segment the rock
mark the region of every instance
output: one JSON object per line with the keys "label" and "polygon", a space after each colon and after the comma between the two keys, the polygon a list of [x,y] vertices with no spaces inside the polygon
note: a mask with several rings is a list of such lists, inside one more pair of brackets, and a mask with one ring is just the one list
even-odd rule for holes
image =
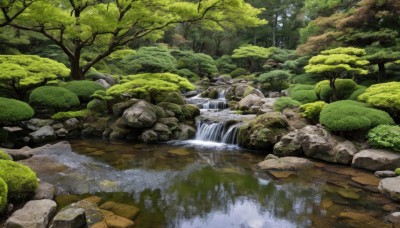
{"label": "rock", "polygon": [[335,159],[331,159],[338,163],[343,164],[351,164],[353,157],[358,151],[355,147],[355,146],[352,142],[345,140],[347,141],[341,142],[335,147],[334,147],[333,151],[335,155]]}
{"label": "rock", "polygon": [[273,98],[279,98],[281,95],[281,93],[279,92],[269,92],[268,97]]}
{"label": "rock", "polygon": [[394,224],[400,224],[400,212],[395,212],[391,213],[388,217],[388,221]]}
{"label": "rock", "polygon": [[54,198],[55,192],[55,188],[53,185],[46,182],[44,182],[40,181],[34,197],[33,199],[38,200],[44,199],[48,199],[52,200]]}
{"label": "rock", "polygon": [[156,132],[152,130],[146,130],[139,136],[139,140],[145,143],[157,143],[158,141],[158,136]]}
{"label": "rock", "polygon": [[266,113],[257,117],[255,120],[250,121],[246,124],[240,127],[238,135],[238,141],[239,145],[249,149],[259,149],[257,150],[269,149],[280,140],[280,138],[288,132],[288,126],[287,119],[281,113],[276,112],[272,113]]}
{"label": "rock", "polygon": [[373,174],[377,177],[385,178],[386,177],[395,177],[397,176],[395,172],[390,170],[386,170],[382,171],[377,171]]}
{"label": "rock", "polygon": [[25,123],[26,128],[33,131],[36,131],[43,127],[48,125],[52,125],[54,122],[54,120],[48,119],[42,119],[34,118],[32,119],[31,119]]}
{"label": "rock", "polygon": [[53,125],[52,126],[52,127],[54,130],[58,130],[65,127],[64,126],[62,123],[57,123]]}
{"label": "rock", "polygon": [[133,128],[144,128],[153,126],[157,119],[156,113],[154,108],[153,108],[151,104],[150,104],[145,101],[142,100],[134,104],[129,108],[124,111],[122,117],[124,121],[125,125],[126,125]]}
{"label": "rock", "polygon": [[181,106],[183,115],[184,115],[185,119],[190,120],[194,120],[196,116],[199,116],[200,114],[200,110],[198,106],[191,104],[186,104]]}
{"label": "rock", "polygon": [[158,141],[160,142],[164,142],[169,140],[170,138],[171,132],[167,125],[160,123],[156,123],[153,128],[153,130],[157,133],[158,137]]}
{"label": "rock", "polygon": [[249,110],[251,106],[261,106],[263,103],[262,98],[254,94],[251,94],[247,96],[239,101],[238,105],[238,109],[243,111],[248,110]]}
{"label": "rock", "polygon": [[277,99],[278,98],[265,98],[261,101],[263,101],[263,103],[260,108],[259,112],[261,113],[265,113],[274,112],[274,107],[273,109],[274,104]]}
{"label": "rock", "polygon": [[105,218],[105,221],[108,227],[115,228],[131,228],[134,226],[134,222],[130,220],[120,216],[116,215],[107,215],[103,218]]}
{"label": "rock", "polygon": [[180,156],[185,156],[190,155],[190,153],[187,149],[183,148],[178,148],[180,149],[174,149],[168,150],[168,154]]}
{"label": "rock", "polygon": [[55,132],[57,136],[57,137],[62,138],[66,137],[68,135],[68,131],[66,129],[62,128],[55,131]]}
{"label": "rock", "polygon": [[360,198],[360,195],[353,191],[345,189],[339,189],[337,192],[340,196],[347,199],[351,199],[356,200]]}
{"label": "rock", "polygon": [[366,169],[374,171],[383,170],[393,170],[398,167],[400,167],[400,154],[392,152],[386,150],[376,149],[367,149],[359,152],[355,155],[353,159],[352,164],[353,167]]}
{"label": "rock", "polygon": [[295,171],[303,169],[310,168],[314,166],[314,163],[310,161],[307,159],[295,157],[285,157],[279,158],[271,154],[266,157],[266,160],[265,160],[261,162],[256,165],[256,168],[263,170],[269,170],[290,171]]}
{"label": "rock", "polygon": [[113,114],[116,116],[121,116],[126,109],[130,107],[134,104],[138,103],[141,100],[137,99],[131,99],[129,100],[124,102],[118,103],[113,106]]}
{"label": "rock", "polygon": [[289,178],[291,176],[295,175],[295,172],[291,171],[269,171],[270,174],[274,177],[278,179],[282,179]]}
{"label": "rock", "polygon": [[26,146],[20,149],[12,149],[0,148],[2,150],[9,154],[13,159],[15,161],[24,160],[29,158],[33,156],[34,155],[29,152],[32,150],[30,147]]}
{"label": "rock", "polygon": [[76,208],[71,207],[63,209],[54,217],[54,218],[51,224],[50,228],[80,228],[87,227],[86,224],[86,219],[85,210],[81,208]]}
{"label": "rock", "polygon": [[37,200],[30,201],[25,204],[23,208],[16,211],[7,219],[5,227],[8,228],[13,228],[17,227],[26,228],[46,228],[50,220],[54,214],[57,206],[55,202],[47,199]]}
{"label": "rock", "polygon": [[396,201],[400,201],[400,177],[394,177],[392,178],[386,178],[380,181],[379,186],[380,187],[378,187],[381,193],[386,195]]}
{"label": "rock", "polygon": [[280,157],[285,156],[299,156],[303,154],[302,148],[301,147],[302,143],[302,139],[299,135],[299,131],[297,130],[293,130],[295,131],[290,132],[282,137],[279,142],[274,145],[273,150],[273,154]]}
{"label": "rock", "polygon": [[380,181],[381,180],[375,177],[376,176],[368,175],[360,175],[362,176],[357,176],[351,177],[352,180],[362,185],[367,185],[378,186]]}
{"label": "rock", "polygon": [[109,201],[107,202],[106,202],[100,206],[101,209],[110,211],[116,215],[123,217],[127,219],[131,220],[135,219],[138,214],[140,210],[136,207],[132,205],[125,204]]}
{"label": "rock", "polygon": [[88,103],[87,108],[87,109],[94,112],[103,114],[107,114],[108,112],[108,106],[107,101],[98,99],[93,99]]}
{"label": "rock", "polygon": [[179,140],[186,140],[194,137],[196,133],[196,131],[193,127],[183,124],[179,124],[179,130],[175,131],[174,134],[174,139]]}
{"label": "rock", "polygon": [[64,126],[66,130],[70,132],[74,130],[78,129],[79,125],[79,120],[75,118],[71,118],[69,119],[64,122]]}
{"label": "rock", "polygon": [[335,142],[330,134],[324,128],[311,125],[305,127],[300,130],[303,139],[302,142],[302,148],[305,155],[311,157],[327,161],[335,162],[335,154],[333,150],[334,146],[336,142]]}
{"label": "rock", "polygon": [[99,79],[95,81],[96,83],[107,89],[112,86],[105,80],[103,79]]}
{"label": "rock", "polygon": [[338,217],[342,220],[348,220],[345,224],[349,227],[368,227],[372,228],[376,227],[383,228],[391,228],[391,225],[383,222],[372,217],[367,214],[365,214],[354,212],[349,211],[347,212],[341,212]]}
{"label": "rock", "polygon": [[185,117],[182,111],[182,110],[181,106],[173,103],[166,102],[162,102],[156,105],[159,106],[165,110],[166,112],[169,111],[173,112],[175,117],[181,121],[184,121],[185,119]]}
{"label": "rock", "polygon": [[198,93],[197,91],[190,91],[186,93],[185,96],[186,97],[188,98],[193,97],[199,94]]}
{"label": "rock", "polygon": [[12,127],[3,127],[3,129],[9,133],[15,133],[23,131],[24,129],[20,127],[16,126]]}
{"label": "rock", "polygon": [[164,98],[163,102],[167,102],[180,105],[184,105],[186,103],[184,99],[179,93],[175,92],[171,92]]}
{"label": "rock", "polygon": [[[20,163],[27,166],[33,170],[38,176],[44,175],[48,175],[50,173],[55,173],[67,171],[70,168],[64,164],[60,163],[46,155],[34,155],[34,156],[28,159],[20,161],[18,162]],[[42,165],[45,164],[47,165]]]}
{"label": "rock", "polygon": [[37,143],[51,141],[55,140],[57,137],[55,132],[53,128],[49,126],[44,126],[42,127],[36,131],[29,134],[33,142]]}
{"label": "rock", "polygon": [[65,206],[65,210],[69,208],[80,208],[84,209],[87,223],[89,227],[92,227],[92,225],[100,222],[104,221],[104,217],[101,209],[94,203],[88,200],[84,199],[84,200],[79,201],[70,205],[66,207]]}

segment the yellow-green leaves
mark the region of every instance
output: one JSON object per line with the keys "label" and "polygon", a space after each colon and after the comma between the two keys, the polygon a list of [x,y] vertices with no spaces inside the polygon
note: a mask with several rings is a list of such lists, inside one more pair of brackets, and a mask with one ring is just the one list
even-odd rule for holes
{"label": "yellow-green leaves", "polygon": [[372,86],[366,89],[365,93],[361,94],[358,98],[358,100],[365,102],[376,107],[381,108],[394,112],[398,112],[400,109],[400,82],[391,82],[387,83],[384,83],[372,85]]}

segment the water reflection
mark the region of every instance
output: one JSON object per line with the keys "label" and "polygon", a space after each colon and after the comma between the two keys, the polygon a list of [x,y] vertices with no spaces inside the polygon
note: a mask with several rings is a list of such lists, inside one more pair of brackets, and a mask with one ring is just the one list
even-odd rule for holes
{"label": "water reflection", "polygon": [[[274,180],[264,173],[255,173],[251,167],[263,158],[262,156],[251,154],[244,151],[223,149],[218,151],[211,148],[168,145],[131,145],[127,144],[113,145],[97,142],[72,141],[73,149],[79,153],[56,153],[41,155],[52,164],[60,163],[68,167],[52,172],[39,172],[39,177],[56,185],[59,193],[80,194],[97,194],[108,200],[136,205],[141,209],[141,213],[135,222],[135,227],[348,227],[354,222],[340,217],[340,213],[347,211],[361,212],[382,226],[384,212],[381,207],[389,202],[380,195],[352,187],[348,178],[338,174],[325,172],[321,169],[301,172],[286,179]],[[357,195],[358,199],[344,198],[347,194],[351,197]],[[327,183],[328,178],[331,183]]]}

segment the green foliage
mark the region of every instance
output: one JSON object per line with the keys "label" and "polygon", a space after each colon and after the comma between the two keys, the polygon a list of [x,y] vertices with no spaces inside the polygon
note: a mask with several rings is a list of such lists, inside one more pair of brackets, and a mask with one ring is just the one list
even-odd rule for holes
{"label": "green foliage", "polygon": [[364,130],[368,130],[382,124],[394,124],[393,120],[388,113],[368,107],[368,105],[360,102],[349,100],[340,101],[334,102],[324,107],[320,114],[320,123],[327,127],[329,129],[333,131],[349,131]]}
{"label": "green foliage", "polygon": [[50,117],[52,118],[50,119],[57,120],[66,120],[72,118],[82,119],[83,118],[87,115],[87,111],[85,110],[81,110],[79,111],[75,111],[59,112]]}
{"label": "green foliage", "polygon": [[348,99],[352,100],[356,100],[356,101],[358,100],[358,96],[362,94],[366,91],[367,87],[359,85],[357,85],[355,89],[352,93]]}
{"label": "green foliage", "polygon": [[391,112],[396,112],[400,110],[400,82],[390,82],[386,83],[376,84],[366,89],[365,93],[361,94],[358,98],[359,100],[367,103],[375,107],[385,109]]}
{"label": "green foliage", "polygon": [[317,102],[309,103],[305,104],[300,106],[299,110],[300,110],[302,116],[314,122],[317,122],[319,119],[320,113],[322,110],[322,109],[328,104],[323,101],[315,101]]}
{"label": "green foliage", "polygon": [[396,175],[399,176],[400,174],[400,168],[396,168],[395,171]]}
{"label": "green foliage", "polygon": [[310,103],[318,100],[318,98],[314,90],[314,86],[312,85],[308,85],[296,84],[294,85],[293,85],[288,89],[289,95],[291,98],[303,104]]}
{"label": "green foliage", "polygon": [[188,80],[192,82],[196,82],[200,80],[200,77],[196,74],[188,69],[178,69],[180,70],[176,70],[176,74],[183,77],[188,79]]}
{"label": "green foliage", "polygon": [[69,90],[61,87],[47,86],[43,86],[35,89],[31,92],[29,99],[29,103],[33,106],[44,108],[49,108],[57,110],[65,110],[80,105],[79,99],[77,95]]}
{"label": "green foliage", "polygon": [[189,120],[193,120],[196,116],[200,115],[200,110],[196,105],[190,104],[184,104],[186,105],[182,105],[182,112],[185,117],[185,119]]}
{"label": "green foliage", "polygon": [[317,83],[318,82],[316,78],[315,80],[315,77],[311,77],[313,76],[309,74],[302,74],[300,75],[296,75],[295,78],[294,76],[292,81],[294,85],[295,84],[302,84],[313,85]]}
{"label": "green foliage", "polygon": [[19,200],[26,199],[33,194],[34,194],[38,186],[38,181],[36,175],[30,168],[26,166],[13,161],[5,160],[0,160],[0,177],[4,180],[8,187],[8,199],[13,200]]}
{"label": "green foliage", "polygon": [[264,88],[274,91],[280,91],[284,89],[288,88],[289,84],[290,73],[286,71],[282,70],[276,70],[263,74],[261,74],[256,80],[256,82],[261,82],[259,83],[267,84],[267,86],[264,85]]}
{"label": "green foliage", "polygon": [[212,57],[206,54],[200,53],[196,53],[192,51],[173,50],[172,54],[177,60],[178,58],[178,63],[177,68],[180,69],[188,69],[198,75],[202,77],[205,76],[210,76],[215,74],[219,72],[217,68],[216,63]]}
{"label": "green foliage", "polygon": [[238,68],[236,69],[231,72],[230,73],[231,77],[234,78],[235,78],[239,76],[246,75],[248,74],[248,71],[246,69],[242,68]]}
{"label": "green foliage", "polygon": [[71,81],[64,87],[67,89],[76,94],[80,100],[80,101],[84,102],[88,102],[90,99],[90,97],[95,91],[100,90],[105,90],[105,88],[97,83],[93,81],[82,80],[80,81]]}
{"label": "green foliage", "polygon": [[11,156],[9,154],[2,150],[0,150],[0,160],[13,160]]}
{"label": "green foliage", "polygon": [[368,134],[368,141],[370,145],[376,148],[381,148],[390,149],[396,152],[400,152],[400,127],[396,125],[380,125],[370,130]]}
{"label": "green foliage", "polygon": [[168,73],[156,73],[154,74],[140,74],[127,76],[123,77],[122,83],[123,82],[127,82],[131,80],[145,79],[146,80],[154,79],[161,80],[167,82],[172,83],[178,86],[179,90],[194,90],[195,86],[190,83],[187,79],[179,76],[179,75]]}
{"label": "green foliage", "polygon": [[280,98],[279,98],[275,101],[274,106],[273,105],[275,111],[282,111],[287,108],[296,108],[302,105],[301,104],[299,101],[297,101],[292,99],[288,97],[282,97]]}
{"label": "green foliage", "polygon": [[163,102],[167,102],[176,104],[181,105],[185,104],[186,103],[184,99],[181,95],[180,93],[176,92],[172,92],[168,94],[164,100],[163,98]]}
{"label": "green foliage", "polygon": [[108,105],[106,101],[101,99],[92,99],[87,105],[87,109],[93,112],[102,113],[107,113],[108,111]]}
{"label": "green foliage", "polygon": [[32,118],[34,114],[34,110],[26,103],[18,100],[5,98],[0,97],[0,122],[11,122],[25,120]]}
{"label": "green foliage", "polygon": [[0,72],[0,87],[14,90],[22,99],[28,89],[45,83],[49,80],[53,80],[59,78],[65,78],[69,76],[70,70],[63,64],[47,58],[42,58],[38,56],[30,55],[0,55],[0,69],[2,69]]}
{"label": "green foliage", "polygon": [[[349,99],[352,94],[358,89],[358,85],[351,79],[337,79],[336,81],[335,79],[336,96],[337,100],[340,100]],[[320,99],[326,102],[329,102],[333,94],[333,92],[330,86],[330,82],[327,80],[323,80],[316,84],[315,88],[315,92],[319,98]]]}
{"label": "green foliage", "polygon": [[215,61],[217,67],[219,72],[225,74],[227,74],[231,72],[236,69],[237,65],[233,63],[232,58],[231,56],[227,55],[223,55]]}
{"label": "green foliage", "polygon": [[5,181],[1,178],[0,179],[0,214],[2,214],[5,210],[7,208],[8,196],[7,198],[8,192],[8,187]]}

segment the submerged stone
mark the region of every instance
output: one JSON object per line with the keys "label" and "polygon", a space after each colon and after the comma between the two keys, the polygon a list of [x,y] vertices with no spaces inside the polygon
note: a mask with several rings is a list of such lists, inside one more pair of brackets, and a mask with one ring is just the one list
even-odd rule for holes
{"label": "submerged stone", "polygon": [[131,220],[135,219],[138,214],[140,210],[136,207],[132,205],[125,204],[108,201],[100,206],[101,209],[105,210],[110,211],[116,215],[123,217],[127,219]]}

